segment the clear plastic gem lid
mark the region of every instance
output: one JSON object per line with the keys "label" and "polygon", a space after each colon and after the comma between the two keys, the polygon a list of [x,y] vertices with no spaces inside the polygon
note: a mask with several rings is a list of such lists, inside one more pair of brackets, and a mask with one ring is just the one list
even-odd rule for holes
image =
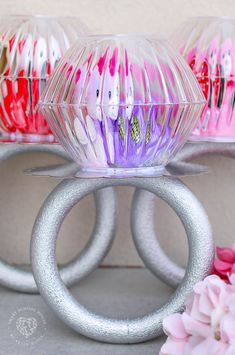
{"label": "clear plastic gem lid", "polygon": [[56,136],[82,169],[114,169],[118,168],[157,167],[165,166],[173,157],[186,141],[200,114],[205,101],[203,94],[197,81],[187,64],[179,54],[171,48],[166,41],[151,36],[133,35],[103,35],[101,36],[85,36],[79,39],[66,53],[61,59],[44,92],[40,102],[41,110],[47,117]]}

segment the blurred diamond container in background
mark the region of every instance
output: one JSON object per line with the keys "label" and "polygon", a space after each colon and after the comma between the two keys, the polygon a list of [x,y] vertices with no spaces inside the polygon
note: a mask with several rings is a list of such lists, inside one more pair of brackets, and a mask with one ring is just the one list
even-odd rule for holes
{"label": "blurred diamond container in background", "polygon": [[218,17],[196,17],[188,19],[173,35],[171,39],[172,45],[181,53],[188,63],[196,76],[205,96],[207,103],[202,113],[201,117],[192,134],[191,140],[202,141],[231,142],[235,142],[235,45],[235,18]]}
{"label": "blurred diamond container in background", "polygon": [[37,106],[39,98],[42,93],[46,83],[62,55],[78,37],[79,35],[87,33],[88,31],[78,18],[68,17],[23,16],[8,16],[0,19],[0,142],[43,143],[50,143],[54,142],[54,137],[49,127],[45,117],[37,111]]}

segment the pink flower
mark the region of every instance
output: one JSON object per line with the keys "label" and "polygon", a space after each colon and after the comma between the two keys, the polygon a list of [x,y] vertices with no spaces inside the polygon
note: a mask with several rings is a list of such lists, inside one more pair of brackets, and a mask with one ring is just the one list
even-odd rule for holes
{"label": "pink flower", "polygon": [[217,247],[216,250],[216,257],[214,263],[214,267],[213,274],[217,275],[226,282],[229,282],[229,277],[231,273],[235,273],[235,243],[231,248],[225,247],[226,248]]}
{"label": "pink flower", "polygon": [[216,275],[209,276],[203,281],[196,284],[193,292],[189,297],[187,301],[185,311],[181,314],[174,314],[167,317],[163,323],[164,330],[168,337],[166,343],[161,347],[160,355],[235,355],[235,273],[230,280],[231,284],[227,284]]}

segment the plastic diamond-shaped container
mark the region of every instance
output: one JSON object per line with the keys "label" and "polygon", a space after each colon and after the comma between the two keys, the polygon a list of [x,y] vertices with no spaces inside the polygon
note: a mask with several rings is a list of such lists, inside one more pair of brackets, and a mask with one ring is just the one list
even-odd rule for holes
{"label": "plastic diamond-shaped container", "polygon": [[187,140],[204,106],[205,99],[198,83],[190,68],[180,55],[164,40],[149,36],[135,35],[91,35],[82,37],[65,53],[49,81],[40,101],[41,111],[47,118],[55,135],[60,142],[78,164],[83,172],[92,173],[96,172],[97,176],[130,175],[157,175],[161,174],[164,167],[175,155]]}
{"label": "plastic diamond-shaped container", "polygon": [[37,111],[37,107],[38,101],[47,81],[54,69],[58,61],[63,54],[78,37],[80,34],[84,35],[88,32],[85,26],[77,18],[33,16],[10,16],[8,17],[0,18],[0,142],[45,143],[54,142],[54,137],[44,116]]}
{"label": "plastic diamond-shaped container", "polygon": [[202,113],[201,117],[192,134],[191,140],[202,141],[235,142],[235,18],[198,17],[187,20],[172,36],[171,41],[173,45],[184,57],[195,74],[207,100],[207,104]]}

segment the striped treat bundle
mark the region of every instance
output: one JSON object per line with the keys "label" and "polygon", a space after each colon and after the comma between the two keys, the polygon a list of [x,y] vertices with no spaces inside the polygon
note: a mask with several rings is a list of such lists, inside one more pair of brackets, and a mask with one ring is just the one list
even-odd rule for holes
{"label": "striped treat bundle", "polygon": [[235,44],[235,19],[227,18],[220,18],[207,17],[203,18],[195,18],[188,20],[172,38],[172,43],[182,54],[194,72],[203,91],[207,102],[200,119],[195,128],[191,137],[192,140],[220,141],[223,142],[235,141]]}
{"label": "striped treat bundle", "polygon": [[80,33],[84,33],[85,29],[76,18],[52,18],[37,16],[30,17],[24,16],[11,16],[0,20],[0,140],[5,142],[16,141],[25,143],[28,142],[54,142],[54,137],[50,129],[44,116],[38,112],[37,107],[38,101],[46,83],[61,56],[77,38]]}

